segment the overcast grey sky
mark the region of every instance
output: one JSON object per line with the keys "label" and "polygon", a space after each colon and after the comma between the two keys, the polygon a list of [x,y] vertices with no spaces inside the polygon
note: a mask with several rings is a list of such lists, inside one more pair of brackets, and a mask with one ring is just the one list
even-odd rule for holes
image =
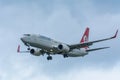
{"label": "overcast grey sky", "polygon": [[0,80],[81,80],[79,79],[86,80],[90,79],[95,80],[120,80],[120,53],[119,46],[120,48],[119,40],[120,32],[118,35],[117,39],[112,40],[96,44],[90,47],[91,48],[102,47],[107,46],[112,48],[104,50],[88,53],[90,54],[86,56],[81,58],[69,58],[65,59],[61,56],[53,56],[53,60],[51,61],[47,61],[46,58],[48,56],[41,57],[43,56],[37,57],[36,57],[26,53],[24,54],[18,54],[16,51],[18,44],[20,44],[22,50],[26,50],[26,46],[20,41],[20,37],[22,37],[22,34],[27,33],[32,33],[44,35],[59,41],[70,44],[79,43],[79,42],[84,31],[86,27],[90,27],[90,40],[95,40],[108,37],[114,35],[115,31],[120,28],[120,9],[119,11],[120,5],[119,6],[120,1],[118,0],[82,0],[18,0],[0,0],[0,37],[1,35],[0,44],[1,50],[0,59]]}

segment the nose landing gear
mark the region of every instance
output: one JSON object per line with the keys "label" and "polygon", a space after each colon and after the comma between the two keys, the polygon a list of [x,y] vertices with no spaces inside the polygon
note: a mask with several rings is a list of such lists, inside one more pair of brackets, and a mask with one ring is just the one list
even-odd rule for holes
{"label": "nose landing gear", "polygon": [[30,47],[28,47],[27,50],[30,50]]}

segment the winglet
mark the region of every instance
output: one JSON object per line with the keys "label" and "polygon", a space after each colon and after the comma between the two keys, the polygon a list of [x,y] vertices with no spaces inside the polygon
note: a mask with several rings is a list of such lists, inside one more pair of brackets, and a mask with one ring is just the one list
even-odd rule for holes
{"label": "winglet", "polygon": [[115,34],[112,38],[116,38],[118,33],[118,29]]}
{"label": "winglet", "polygon": [[20,53],[20,45],[18,45],[17,52]]}

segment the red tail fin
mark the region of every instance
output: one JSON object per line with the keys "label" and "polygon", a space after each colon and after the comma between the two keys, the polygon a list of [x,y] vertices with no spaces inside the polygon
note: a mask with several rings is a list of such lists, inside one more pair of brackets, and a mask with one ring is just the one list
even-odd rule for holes
{"label": "red tail fin", "polygon": [[89,28],[86,28],[84,35],[83,35],[81,40],[80,43],[83,43],[88,41],[89,37]]}
{"label": "red tail fin", "polygon": [[18,45],[17,51],[19,54],[20,50],[20,45]]}
{"label": "red tail fin", "polygon": [[[84,35],[83,35],[81,40],[80,43],[83,43],[88,42],[89,38],[89,28],[87,27],[84,33]],[[89,47],[84,47],[87,48]]]}

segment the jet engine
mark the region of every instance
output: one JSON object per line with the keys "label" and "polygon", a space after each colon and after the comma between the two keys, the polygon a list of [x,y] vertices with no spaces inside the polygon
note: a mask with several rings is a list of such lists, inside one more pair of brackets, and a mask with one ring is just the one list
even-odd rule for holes
{"label": "jet engine", "polygon": [[39,56],[43,54],[42,52],[41,54],[41,51],[37,49],[35,50],[36,49],[32,49],[31,48],[30,53],[35,56]]}
{"label": "jet engine", "polygon": [[88,54],[86,51],[86,49],[82,48],[80,49],[74,49],[68,53],[69,56],[74,57],[84,56]]}
{"label": "jet engine", "polygon": [[68,46],[65,44],[60,44],[59,43],[58,48],[61,52],[69,52],[70,49],[69,46]]}

